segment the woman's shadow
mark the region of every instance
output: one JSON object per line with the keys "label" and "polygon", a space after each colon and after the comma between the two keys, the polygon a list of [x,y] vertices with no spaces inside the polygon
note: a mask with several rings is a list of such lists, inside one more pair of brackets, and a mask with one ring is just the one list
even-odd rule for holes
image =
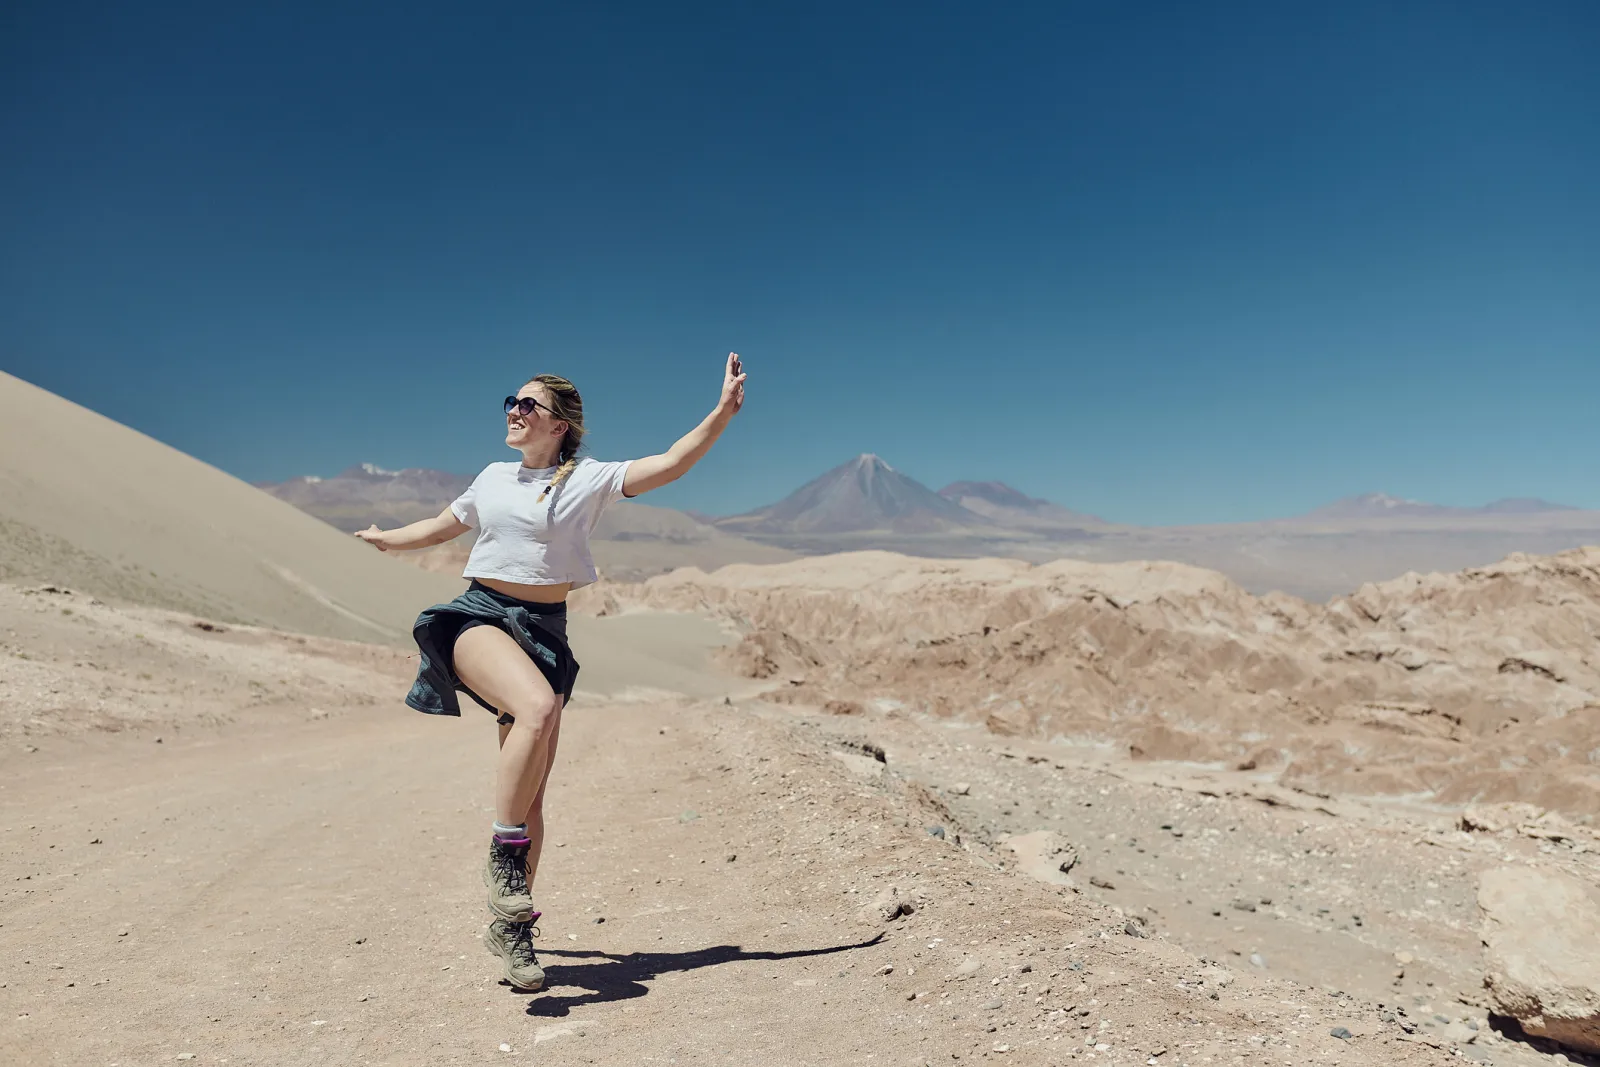
{"label": "woman's shadow", "polygon": [[884,935],[880,933],[867,941],[828,947],[780,952],[748,952],[735,945],[721,945],[685,952],[642,952],[615,954],[594,951],[540,950],[543,956],[570,959],[603,959],[609,962],[575,966],[558,964],[545,967],[546,988],[569,985],[593,990],[589,993],[570,996],[542,996],[530,1002],[526,1010],[528,1015],[543,1017],[564,1017],[575,1007],[642,997],[650,991],[644,983],[665,973],[691,970],[733,962],[761,960],[772,961],[831,954],[869,947],[880,942]]}

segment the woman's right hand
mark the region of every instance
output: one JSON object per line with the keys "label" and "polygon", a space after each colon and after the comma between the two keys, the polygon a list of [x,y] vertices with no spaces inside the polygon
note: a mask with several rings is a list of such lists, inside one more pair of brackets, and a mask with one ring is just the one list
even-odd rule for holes
{"label": "woman's right hand", "polygon": [[374,524],[365,530],[355,531],[354,536],[372,545],[382,551],[387,551],[389,547],[386,541],[386,534]]}

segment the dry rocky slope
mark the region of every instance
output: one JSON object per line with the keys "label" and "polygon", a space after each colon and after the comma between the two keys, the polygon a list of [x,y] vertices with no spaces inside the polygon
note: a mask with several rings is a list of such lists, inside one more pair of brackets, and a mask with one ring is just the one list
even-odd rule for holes
{"label": "dry rocky slope", "polygon": [[850,711],[900,707],[941,719],[981,723],[996,735],[1115,745],[1136,758],[1192,761],[1250,769],[1284,786],[1311,792],[1426,796],[1438,802],[1525,801],[1587,823],[1600,813],[1600,549],[1588,548],[1543,558],[1521,556],[1456,574],[1408,575],[1317,606],[1279,593],[1253,597],[1217,573],[1173,563],[1088,564],[1064,560],[1036,566],[1009,560],[940,561],[866,552],[766,567],[729,566],[709,574],[686,569],[636,585],[609,585],[588,600],[590,610],[615,613],[634,606],[711,612],[747,630],[727,659],[739,674],[783,683],[780,698]]}
{"label": "dry rocky slope", "polygon": [[913,559],[877,553],[670,576],[591,592],[585,610],[619,618],[640,607],[717,614],[745,632],[722,656],[737,673],[766,684],[765,699],[869,737],[942,803],[941,828],[985,847],[1013,850],[1018,870],[1119,906],[1141,932],[1159,929],[1195,952],[1390,1002],[1387,1017],[1489,1063],[1512,1056],[1487,1028],[1512,1017],[1538,1050],[1600,1054],[1600,829],[1600,550],[1592,548],[1443,575],[1408,575],[1317,607],[1279,594],[1253,598],[1217,574],[1175,564],[1086,565]]}

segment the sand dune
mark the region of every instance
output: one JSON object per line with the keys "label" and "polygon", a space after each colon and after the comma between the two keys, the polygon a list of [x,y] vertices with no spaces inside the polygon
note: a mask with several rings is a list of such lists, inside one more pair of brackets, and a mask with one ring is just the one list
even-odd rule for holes
{"label": "sand dune", "polygon": [[229,475],[131,429],[9,375],[0,377],[0,580],[56,582],[104,597],[184,611],[210,618],[355,640],[405,641],[418,607],[455,595],[460,582],[404,565]]}

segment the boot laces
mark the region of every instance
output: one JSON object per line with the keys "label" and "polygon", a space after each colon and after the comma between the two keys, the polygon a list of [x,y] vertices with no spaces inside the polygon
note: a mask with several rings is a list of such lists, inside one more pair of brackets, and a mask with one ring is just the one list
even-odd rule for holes
{"label": "boot laces", "polygon": [[494,851],[494,867],[497,877],[508,892],[519,893],[527,891],[526,872],[523,855],[496,844]]}
{"label": "boot laces", "polygon": [[532,942],[534,935],[534,924],[530,923],[507,923],[506,940],[514,961],[519,967],[537,963]]}

